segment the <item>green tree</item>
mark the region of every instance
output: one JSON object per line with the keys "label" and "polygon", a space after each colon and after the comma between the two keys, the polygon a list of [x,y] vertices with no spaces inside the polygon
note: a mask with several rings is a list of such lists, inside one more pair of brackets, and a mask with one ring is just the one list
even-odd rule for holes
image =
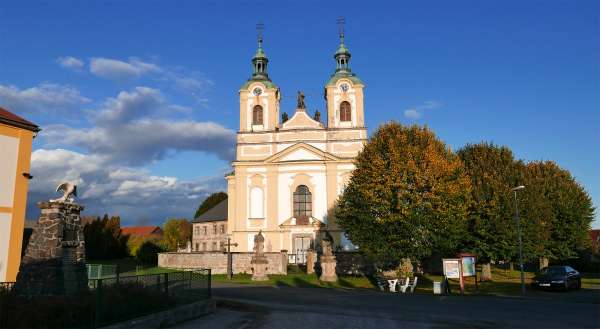
{"label": "green tree", "polygon": [[457,251],[458,245],[465,228],[470,200],[470,181],[464,170],[461,160],[427,128],[417,126],[405,127],[395,121],[382,126],[375,132],[356,159],[356,168],[348,185],[338,201],[335,211],[336,220],[345,231],[352,242],[359,246],[359,250],[385,267],[396,267],[404,258],[419,259],[430,256],[435,251],[445,255],[452,254]]}
{"label": "green tree", "polygon": [[567,170],[561,168],[555,163],[551,161],[539,161],[530,163],[523,167],[526,188],[523,192],[520,200],[523,229],[524,255],[527,260],[534,260],[541,257],[545,257],[558,261],[564,261],[576,256],[581,251],[589,246],[589,231],[594,215],[594,210],[591,199],[585,190],[572,176]]}
{"label": "green tree", "polygon": [[161,242],[164,248],[168,251],[177,251],[177,248],[186,246],[187,242],[191,241],[192,227],[191,223],[186,219],[168,219],[164,225],[163,230],[163,236]]}
{"label": "green tree", "polygon": [[227,199],[227,194],[224,192],[217,192],[212,194],[203,201],[198,208],[194,216],[195,219],[222,201],[226,199]]}
{"label": "green tree", "polygon": [[473,202],[469,210],[469,216],[467,232],[464,242],[465,249],[478,255],[478,262],[483,263],[482,280],[491,280],[490,260],[509,260],[513,258],[516,249],[516,240],[513,204],[511,189],[519,184],[519,162],[514,159],[512,151],[506,147],[487,143],[468,144],[457,152],[463,162],[466,172],[471,180],[471,196]]}
{"label": "green tree", "polygon": [[120,216],[114,216],[110,217],[106,214],[101,218],[99,217],[85,225],[83,230],[86,247],[86,258],[91,260],[112,259],[122,258],[128,256],[127,243],[130,236],[122,234],[120,226]]}
{"label": "green tree", "polygon": [[139,247],[136,254],[136,258],[140,261],[144,263],[156,265],[158,262],[158,253],[165,251],[160,242],[155,239],[145,239]]}

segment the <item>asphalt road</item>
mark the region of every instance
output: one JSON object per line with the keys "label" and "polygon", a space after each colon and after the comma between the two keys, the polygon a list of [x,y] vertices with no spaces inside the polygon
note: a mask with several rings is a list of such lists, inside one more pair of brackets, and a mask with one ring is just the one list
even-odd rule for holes
{"label": "asphalt road", "polygon": [[188,328],[546,328],[600,328],[600,291],[583,291],[564,294],[557,293],[541,298],[506,298],[471,296],[455,296],[409,295],[385,293],[370,290],[275,287],[265,287],[242,285],[217,285],[213,290],[213,297],[222,301],[217,312],[209,316],[185,323],[177,327],[181,329]]}

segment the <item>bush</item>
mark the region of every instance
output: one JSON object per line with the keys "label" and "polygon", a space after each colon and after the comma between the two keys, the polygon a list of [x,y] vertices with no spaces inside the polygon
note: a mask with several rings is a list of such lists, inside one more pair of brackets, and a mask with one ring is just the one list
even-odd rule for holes
{"label": "bush", "polygon": [[136,258],[140,261],[144,263],[153,264],[157,264],[158,260],[158,253],[162,252],[165,250],[158,244],[159,243],[155,240],[150,239],[143,242],[139,248],[137,252]]}

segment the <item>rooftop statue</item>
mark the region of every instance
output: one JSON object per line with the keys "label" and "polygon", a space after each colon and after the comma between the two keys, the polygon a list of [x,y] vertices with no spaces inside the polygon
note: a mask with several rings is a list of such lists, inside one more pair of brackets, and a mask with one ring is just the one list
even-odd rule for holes
{"label": "rooftop statue", "polygon": [[305,100],[305,97],[302,91],[298,91],[297,102],[297,108],[300,109],[304,109],[306,108],[304,98]]}
{"label": "rooftop statue", "polygon": [[62,191],[63,192],[63,196],[57,199],[51,199],[50,202],[58,202],[63,203],[67,202],[69,203],[73,203],[75,199],[73,198],[77,196],[77,186],[69,182],[65,182],[61,184],[56,188],[56,192]]}

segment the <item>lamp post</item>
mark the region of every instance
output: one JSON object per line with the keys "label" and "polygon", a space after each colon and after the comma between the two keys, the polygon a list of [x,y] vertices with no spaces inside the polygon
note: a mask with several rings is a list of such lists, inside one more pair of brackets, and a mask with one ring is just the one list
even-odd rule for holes
{"label": "lamp post", "polygon": [[227,236],[227,275],[229,280],[232,280],[233,276],[232,260],[232,256],[230,248],[232,246],[237,247],[239,243],[231,243],[231,236],[229,233]]}
{"label": "lamp post", "polygon": [[523,265],[522,244],[522,240],[520,222],[518,207],[517,196],[517,191],[526,188],[522,185],[514,188],[511,190],[514,192],[515,214],[515,218],[517,226],[518,231],[519,253],[519,265],[520,269],[521,289],[521,294],[525,296],[525,287],[524,270]]}

